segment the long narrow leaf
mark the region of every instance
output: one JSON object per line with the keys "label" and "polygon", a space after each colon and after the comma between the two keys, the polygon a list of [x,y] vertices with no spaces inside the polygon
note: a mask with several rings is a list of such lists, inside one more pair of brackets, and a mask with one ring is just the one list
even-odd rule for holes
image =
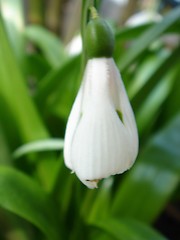
{"label": "long narrow leaf", "polygon": [[142,87],[133,98],[132,100],[132,104],[135,109],[136,109],[140,106],[144,99],[144,96],[147,96],[151,91],[159,82],[160,79],[167,73],[171,70],[171,68],[175,66],[175,65],[178,61],[178,57],[180,54],[180,47],[177,48],[171,53],[169,57],[165,58],[161,65],[160,66],[150,77],[145,85],[143,86]]}
{"label": "long narrow leaf", "polygon": [[25,52],[25,41],[23,33],[24,29],[24,15],[23,10],[24,12],[23,5],[23,0],[14,0],[16,1],[8,0],[0,0],[0,8],[3,21],[4,24],[7,32],[9,41],[16,56],[20,63],[23,65],[24,58]]}
{"label": "long narrow leaf", "polygon": [[14,127],[18,126],[19,131],[20,135],[24,141],[31,141],[37,139],[46,138],[48,135],[47,131],[44,126],[40,118],[30,97],[26,87],[24,83],[25,82],[19,69],[15,58],[8,43],[8,40],[5,34],[1,21],[0,22],[0,63],[1,61],[0,68],[0,96],[2,99],[4,104],[0,110],[5,111],[11,113],[11,122],[13,123]]}
{"label": "long narrow leaf", "polygon": [[7,140],[1,125],[0,126],[0,164],[4,164],[6,165],[10,164],[11,158],[10,150],[8,145]]}
{"label": "long narrow leaf", "polygon": [[60,41],[57,37],[48,31],[44,28],[40,26],[39,26],[31,25],[33,26],[28,26],[25,30],[25,36],[40,48],[43,52],[47,60],[51,65],[53,67],[58,67],[63,63],[66,58],[66,55],[61,42]]}
{"label": "long narrow leaf", "polygon": [[173,85],[174,79],[177,73],[177,69],[174,67],[159,81],[158,85],[154,87],[149,95],[141,105],[139,109],[136,114],[136,118],[138,127],[139,133],[140,134],[145,131],[150,130],[158,115],[160,108],[170,93]]}
{"label": "long narrow leaf", "polygon": [[156,24],[146,31],[143,35],[139,37],[123,56],[121,56],[121,59],[119,63],[119,67],[121,70],[122,71],[129,66],[132,62],[134,60],[147,48],[150,44],[162,34],[170,27],[176,22],[179,21],[180,13],[180,7],[177,7],[177,8],[169,13],[161,22]]}
{"label": "long narrow leaf", "polygon": [[112,178],[108,178],[103,180],[101,188],[96,191],[88,191],[85,198],[84,198],[81,209],[81,214],[84,218],[86,222],[92,221],[97,218],[100,219],[102,219],[108,216],[109,214],[110,204],[111,200],[112,188],[113,180]]}
{"label": "long narrow leaf", "polygon": [[58,221],[55,210],[54,206],[50,200],[47,194],[32,180],[28,177],[21,173],[15,170],[5,167],[0,166],[0,206],[5,209],[14,213],[32,223],[37,227],[51,240],[56,240],[60,239],[58,232]]}
{"label": "long narrow leaf", "polygon": [[16,150],[13,155],[15,157],[13,158],[18,158],[26,154],[34,152],[50,151],[55,150],[62,150],[63,148],[64,143],[62,139],[44,139],[46,140],[41,140],[28,143],[22,146],[17,149]]}
{"label": "long narrow leaf", "polygon": [[119,219],[108,218],[103,220],[98,220],[96,221],[91,224],[99,228],[113,237],[113,239],[122,240],[165,240],[166,238],[162,236],[146,224],[136,221],[132,219],[123,218]]}

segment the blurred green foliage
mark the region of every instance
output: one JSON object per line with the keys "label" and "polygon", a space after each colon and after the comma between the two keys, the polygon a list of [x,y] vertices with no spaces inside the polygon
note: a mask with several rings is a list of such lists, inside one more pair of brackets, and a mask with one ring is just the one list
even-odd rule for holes
{"label": "blurred green foliage", "polygon": [[109,239],[132,240],[162,240],[167,238],[158,233],[152,226],[168,203],[177,198],[180,169],[180,94],[179,79],[180,63],[178,58],[180,54],[179,46],[169,46],[164,42],[166,34],[179,34],[180,28],[180,8],[176,8],[168,13],[161,22],[134,27],[126,27],[116,30],[116,48],[114,56],[123,77],[136,116],[140,139],[140,152],[136,164],[128,173],[103,180],[99,189],[95,190],[86,189],[64,165],[61,151],[63,147],[63,139],[67,118],[80,83],[81,75],[81,55],[71,56],[67,53],[63,44],[59,38],[41,26],[34,25],[26,26],[23,18],[22,1],[6,1],[7,5],[18,15],[19,20],[12,19],[5,6],[5,1],[1,0],[0,31],[0,207],[0,239],[17,240],[47,239],[51,240],[66,239],[96,239],[104,240]]}

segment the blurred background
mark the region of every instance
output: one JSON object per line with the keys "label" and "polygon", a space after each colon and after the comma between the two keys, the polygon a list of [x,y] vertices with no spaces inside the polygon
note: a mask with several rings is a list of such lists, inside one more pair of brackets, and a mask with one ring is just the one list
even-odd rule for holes
{"label": "blurred background", "polygon": [[[180,0],[94,0],[0,0],[0,240],[34,240],[85,239],[110,240],[114,239],[125,240],[180,240],[180,232],[180,113]],[[120,71],[136,117],[140,141],[140,149],[138,158],[132,169],[126,173],[103,180],[97,190],[88,190],[63,164],[63,141],[67,119],[82,78],[82,42],[80,32],[88,7],[94,3],[101,16],[105,18],[112,27],[115,35],[115,45],[114,58]]]}

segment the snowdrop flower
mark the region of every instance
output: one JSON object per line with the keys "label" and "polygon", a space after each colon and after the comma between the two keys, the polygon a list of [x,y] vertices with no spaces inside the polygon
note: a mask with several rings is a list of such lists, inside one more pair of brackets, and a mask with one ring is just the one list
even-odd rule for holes
{"label": "snowdrop flower", "polygon": [[74,103],[69,117],[66,129],[64,151],[64,157],[66,166],[71,169],[84,184],[90,188],[96,188],[98,181],[109,176],[122,173],[131,167],[133,164],[137,155],[138,149],[138,137],[136,125],[133,112],[128,99],[120,74],[112,57],[95,57],[88,60],[85,71],[84,77],[81,86]]}

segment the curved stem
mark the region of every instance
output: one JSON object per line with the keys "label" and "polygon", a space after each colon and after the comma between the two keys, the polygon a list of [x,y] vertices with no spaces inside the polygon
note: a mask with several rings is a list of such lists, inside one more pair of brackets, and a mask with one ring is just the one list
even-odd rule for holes
{"label": "curved stem", "polygon": [[81,29],[82,45],[82,59],[81,70],[83,73],[85,65],[87,60],[86,59],[85,45],[84,38],[85,33],[86,25],[88,21],[88,10],[91,5],[92,5],[92,1],[88,0],[82,0],[82,4],[81,19]]}

